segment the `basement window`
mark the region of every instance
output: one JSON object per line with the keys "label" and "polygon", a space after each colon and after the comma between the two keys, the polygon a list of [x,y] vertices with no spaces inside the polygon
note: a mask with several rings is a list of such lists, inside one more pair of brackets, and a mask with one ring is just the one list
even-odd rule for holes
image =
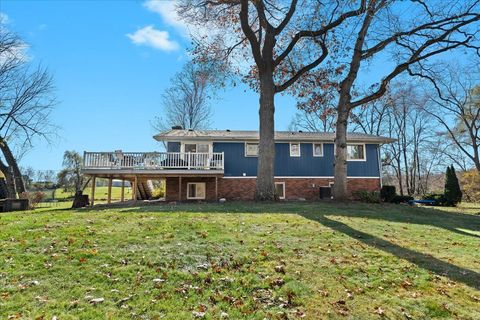
{"label": "basement window", "polygon": [[187,183],[187,199],[193,199],[191,200],[198,199],[205,199],[206,197],[206,185],[205,183],[201,183],[195,182],[197,183]]}
{"label": "basement window", "polygon": [[279,199],[285,199],[285,182],[275,182],[275,192]]}

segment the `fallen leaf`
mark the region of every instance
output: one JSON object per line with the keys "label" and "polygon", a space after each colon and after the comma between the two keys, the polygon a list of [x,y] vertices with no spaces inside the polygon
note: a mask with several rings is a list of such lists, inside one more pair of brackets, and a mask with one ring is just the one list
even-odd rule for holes
{"label": "fallen leaf", "polygon": [[104,302],[104,298],[93,298],[95,299],[91,299],[89,302],[94,305],[99,304]]}
{"label": "fallen leaf", "polygon": [[385,312],[385,310],[380,307],[377,307],[374,312],[375,313],[381,316],[383,316]]}

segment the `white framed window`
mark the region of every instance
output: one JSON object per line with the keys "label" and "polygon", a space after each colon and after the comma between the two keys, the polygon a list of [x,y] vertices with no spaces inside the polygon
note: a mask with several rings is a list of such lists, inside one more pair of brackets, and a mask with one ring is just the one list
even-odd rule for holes
{"label": "white framed window", "polygon": [[285,182],[275,182],[275,192],[279,199],[285,199]]}
{"label": "white framed window", "polygon": [[185,142],[187,143],[182,143],[181,148],[181,152],[188,153],[209,153],[213,149],[211,143],[206,143],[202,142],[198,143],[192,142]]}
{"label": "white framed window", "polygon": [[290,157],[300,157],[301,155],[300,147],[300,143],[290,143]]}
{"label": "white framed window", "polygon": [[259,144],[257,143],[252,143],[246,142],[245,145],[245,157],[258,157],[259,149]]}
{"label": "white framed window", "polygon": [[323,143],[314,143],[312,144],[313,152],[313,156],[316,157],[323,157]]}
{"label": "white framed window", "polygon": [[364,144],[347,144],[347,160],[352,161],[366,161],[365,146]]}
{"label": "white framed window", "polygon": [[195,182],[193,183],[187,183],[187,199],[205,199],[206,197],[206,183],[203,183]]}

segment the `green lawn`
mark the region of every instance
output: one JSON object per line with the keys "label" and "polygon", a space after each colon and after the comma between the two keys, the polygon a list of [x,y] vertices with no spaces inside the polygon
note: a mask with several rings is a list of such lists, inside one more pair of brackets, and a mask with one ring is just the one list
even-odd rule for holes
{"label": "green lawn", "polygon": [[327,319],[331,318],[360,319],[480,319],[480,216],[475,214],[480,205],[472,206],[472,215],[434,209],[387,205],[318,203],[305,203],[268,204],[244,203],[173,205],[168,204],[110,209],[71,210],[43,208],[29,213],[0,213],[0,318],[51,319],[54,315],[59,319],[188,319],[194,318],[219,319],[228,315],[229,319]]}
{"label": "green lawn", "polygon": [[[59,200],[63,200],[68,198],[72,198],[74,196],[74,192],[70,191],[66,191],[62,188],[57,188],[55,191],[55,199]],[[95,187],[95,200],[106,200],[108,196],[108,187],[104,186],[100,187]],[[121,196],[121,187],[112,187],[112,200],[120,200]],[[131,199],[132,196],[130,187],[125,187],[125,199]],[[91,189],[92,188],[88,187],[82,192],[90,197],[91,195]],[[49,190],[45,192],[48,199],[52,198],[52,190]]]}

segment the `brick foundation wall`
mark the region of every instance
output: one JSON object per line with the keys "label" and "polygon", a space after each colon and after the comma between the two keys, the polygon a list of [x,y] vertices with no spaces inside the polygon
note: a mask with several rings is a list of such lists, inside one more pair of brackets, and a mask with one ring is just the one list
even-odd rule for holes
{"label": "brick foundation wall", "polygon": [[[187,199],[187,184],[193,182],[202,182],[206,183],[206,199],[203,201],[216,201],[215,192],[215,177],[182,177],[181,201],[199,201],[197,200],[191,200]],[[166,178],[166,201],[179,201],[179,177],[174,177],[172,178]],[[218,185],[220,185],[221,177],[218,177]]]}
{"label": "brick foundation wall", "polygon": [[[328,186],[330,182],[333,182],[333,178],[290,178],[286,179],[276,178],[275,182],[285,182],[285,195],[287,200],[296,200],[300,199],[313,200],[319,199],[319,186]],[[218,198],[224,198],[228,200],[253,200],[255,191],[256,178],[226,178],[218,177]],[[215,201],[215,177],[201,177],[197,178],[191,177],[182,177],[182,201],[187,200],[187,182],[206,182],[206,201]],[[347,186],[349,193],[361,190],[374,191],[380,189],[380,179],[370,178],[368,179],[361,178],[357,179],[348,179]],[[166,201],[178,201],[179,197],[178,192],[179,188],[178,184],[179,178],[166,178]]]}

